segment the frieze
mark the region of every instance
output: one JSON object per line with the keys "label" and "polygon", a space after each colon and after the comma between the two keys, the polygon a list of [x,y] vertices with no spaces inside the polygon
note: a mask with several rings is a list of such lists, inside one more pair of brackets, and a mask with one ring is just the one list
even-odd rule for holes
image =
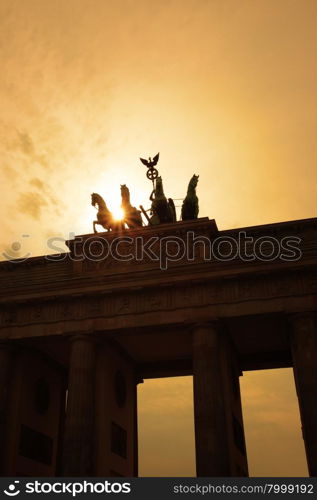
{"label": "frieze", "polygon": [[317,292],[317,276],[311,276],[310,283],[310,288],[312,292]]}
{"label": "frieze", "polygon": [[152,311],[169,310],[203,306],[211,304],[230,303],[265,299],[286,296],[303,295],[317,292],[317,276],[304,276],[298,272],[288,276],[277,276],[273,279],[267,276],[241,279],[237,280],[225,280],[181,286],[172,286],[126,291],[119,293],[110,293],[86,297],[74,297],[64,301],[58,300],[43,302],[31,305],[23,304],[5,309],[3,306],[0,313],[1,329],[13,325],[18,325],[55,322],[86,319],[97,317],[109,317],[144,313]]}
{"label": "frieze", "polygon": [[[93,301],[91,298],[88,302],[87,300],[87,305],[86,309],[87,315],[96,316],[103,314],[105,309],[104,306],[105,301],[104,297],[95,297]],[[79,300],[79,304],[83,303],[82,299],[80,302]]]}
{"label": "frieze", "polygon": [[18,316],[18,312],[17,308],[9,308],[11,309],[3,310],[1,312],[1,326],[10,326],[17,323]]}
{"label": "frieze", "polygon": [[146,295],[143,306],[145,311],[147,312],[153,310],[157,310],[166,309],[166,301],[164,295],[164,291],[163,293],[159,291],[151,291],[150,293]]}
{"label": "frieze", "polygon": [[115,308],[115,314],[119,315],[124,314],[129,314],[135,312],[134,307],[133,300],[133,296],[134,295],[126,293],[122,296],[115,297],[115,305],[114,310]]}

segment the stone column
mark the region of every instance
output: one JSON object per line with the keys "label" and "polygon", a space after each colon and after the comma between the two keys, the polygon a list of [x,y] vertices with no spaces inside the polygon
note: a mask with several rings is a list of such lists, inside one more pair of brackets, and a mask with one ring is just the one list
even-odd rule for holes
{"label": "stone column", "polygon": [[134,460],[133,475],[134,477],[138,477],[138,414],[137,391],[137,387],[139,383],[143,382],[143,380],[138,377],[135,377],[134,398],[134,423],[133,438]]}
{"label": "stone column", "polygon": [[317,477],[317,337],[316,316],[312,313],[300,313],[290,317],[292,325],[291,342],[294,375],[299,403],[300,409],[303,436],[305,444],[308,467],[310,476]]}
{"label": "stone column", "polygon": [[94,471],[94,426],[95,366],[95,350],[94,339],[84,335],[82,336],[76,336],[71,339],[71,347],[68,382],[68,390],[64,436],[63,459],[63,476],[86,476],[93,475]]}
{"label": "stone column", "polygon": [[10,371],[11,367],[11,353],[10,344],[6,342],[0,342],[0,475],[5,475],[6,458],[5,455],[6,446],[7,426],[8,407],[9,393]]}
{"label": "stone column", "polygon": [[196,326],[193,331],[193,368],[194,408],[196,455],[196,464],[197,476],[231,476],[230,459],[228,442],[225,401],[222,371],[222,358],[225,354],[221,344],[221,339],[217,329],[217,325],[213,323]]}
{"label": "stone column", "polygon": [[137,390],[138,384],[142,383],[145,381],[143,379],[137,376],[135,382],[134,406],[134,477],[138,477],[139,462],[138,449],[138,394]]}

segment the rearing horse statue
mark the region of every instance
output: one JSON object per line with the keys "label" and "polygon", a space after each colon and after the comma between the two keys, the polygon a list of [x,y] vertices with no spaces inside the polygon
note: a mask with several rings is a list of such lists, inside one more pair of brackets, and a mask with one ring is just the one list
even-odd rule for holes
{"label": "rearing horse statue", "polygon": [[143,225],[143,223],[141,215],[141,211],[131,205],[130,200],[130,195],[129,188],[124,184],[120,186],[121,190],[121,196],[122,200],[121,207],[124,213],[124,222],[127,224],[128,228],[132,228],[139,227]]}
{"label": "rearing horse statue", "polygon": [[152,192],[150,197],[150,201],[152,201],[151,209],[152,213],[152,217],[150,219],[150,224],[154,225],[162,223],[175,222],[176,220],[176,212],[174,202],[170,197],[167,201],[163,189],[162,179],[160,176],[156,178],[155,188]]}
{"label": "rearing horse statue", "polygon": [[196,188],[198,183],[199,175],[194,174],[189,182],[188,187],[187,194],[183,202],[181,212],[181,216],[182,220],[188,220],[197,219],[199,210],[198,198],[196,194]]}
{"label": "rearing horse statue", "polygon": [[124,225],[122,221],[116,221],[113,216],[111,212],[107,207],[106,203],[100,195],[96,193],[91,193],[91,202],[92,206],[98,206],[97,220],[93,221],[93,227],[94,233],[97,233],[96,225],[101,225],[104,229],[111,230],[116,230],[123,229]]}

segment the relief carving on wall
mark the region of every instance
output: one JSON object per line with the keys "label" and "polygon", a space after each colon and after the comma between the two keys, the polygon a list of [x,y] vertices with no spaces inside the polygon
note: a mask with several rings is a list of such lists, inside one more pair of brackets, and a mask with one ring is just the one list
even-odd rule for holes
{"label": "relief carving on wall", "polygon": [[56,299],[35,304],[23,304],[6,308],[2,305],[0,315],[1,328],[13,325],[18,325],[86,319],[97,317],[111,317],[123,315],[138,314],[153,311],[178,309],[216,304],[258,300],[316,293],[317,289],[317,276],[297,272],[291,275],[276,277],[265,276],[235,280],[219,280],[211,282],[186,285],[162,286],[157,288],[143,289],[105,293],[88,297],[73,297],[63,301]]}

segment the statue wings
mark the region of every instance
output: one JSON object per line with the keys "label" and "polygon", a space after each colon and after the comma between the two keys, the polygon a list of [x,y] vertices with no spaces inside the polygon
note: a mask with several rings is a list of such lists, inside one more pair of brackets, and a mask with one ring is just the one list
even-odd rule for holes
{"label": "statue wings", "polygon": [[152,161],[152,166],[154,166],[158,163],[159,157],[159,153],[157,153],[156,157],[155,155]]}
{"label": "statue wings", "polygon": [[140,158],[140,161],[146,166],[148,166],[148,160]]}
{"label": "statue wings", "polygon": [[155,166],[158,162],[159,158],[159,153],[153,157],[153,159],[152,161],[150,157],[149,160],[148,160],[141,158],[140,159],[140,160],[143,164],[149,168],[151,168]]}

